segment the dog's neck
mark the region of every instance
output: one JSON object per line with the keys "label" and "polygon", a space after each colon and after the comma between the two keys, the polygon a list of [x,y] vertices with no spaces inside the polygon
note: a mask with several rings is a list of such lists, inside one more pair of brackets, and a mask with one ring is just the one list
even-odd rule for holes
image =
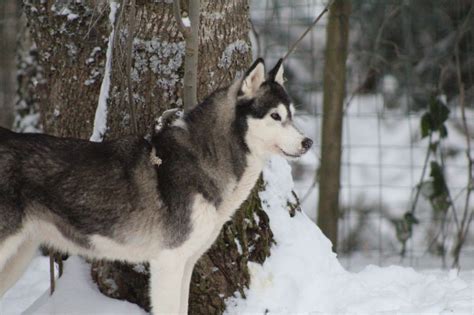
{"label": "dog's neck", "polygon": [[265,164],[265,160],[260,157],[250,153],[246,157],[246,166],[242,175],[237,181],[230,184],[224,195],[223,202],[219,205],[218,210],[222,217],[224,222],[228,220],[248,197],[256,184]]}

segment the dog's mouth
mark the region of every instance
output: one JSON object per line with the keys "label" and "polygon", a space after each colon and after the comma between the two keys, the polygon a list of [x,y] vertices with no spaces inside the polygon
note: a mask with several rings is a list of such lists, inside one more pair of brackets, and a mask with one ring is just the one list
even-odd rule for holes
{"label": "dog's mouth", "polygon": [[282,149],[279,147],[278,148],[283,155],[290,158],[297,158],[301,157],[302,154],[291,154],[287,152],[286,152]]}

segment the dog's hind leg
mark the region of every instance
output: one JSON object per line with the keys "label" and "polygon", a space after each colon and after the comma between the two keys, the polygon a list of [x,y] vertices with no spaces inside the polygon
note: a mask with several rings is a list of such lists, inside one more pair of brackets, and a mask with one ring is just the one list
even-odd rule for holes
{"label": "dog's hind leg", "polygon": [[4,264],[4,268],[0,270],[0,297],[19,279],[24,272],[34,256],[38,248],[38,243],[30,239],[27,239],[18,247],[17,252],[10,257]]}
{"label": "dog's hind leg", "polygon": [[151,275],[150,279],[151,283],[151,287],[150,294],[152,310],[153,314],[183,314],[183,309],[181,305],[182,283],[186,264],[186,260],[178,255],[170,254],[162,255],[159,260],[150,261],[150,269]]}
{"label": "dog's hind leg", "polygon": [[23,232],[18,232],[17,234],[11,235],[5,238],[4,240],[0,241],[0,270],[2,270],[8,259],[14,255],[17,251],[19,247],[23,242],[25,240],[26,236]]}

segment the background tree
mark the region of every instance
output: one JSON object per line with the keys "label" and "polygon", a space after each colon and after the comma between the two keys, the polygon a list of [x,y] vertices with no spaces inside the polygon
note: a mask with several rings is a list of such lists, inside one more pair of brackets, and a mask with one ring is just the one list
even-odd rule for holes
{"label": "background tree", "polygon": [[[150,132],[156,118],[165,110],[182,104],[181,97],[184,60],[184,42],[173,15],[172,2],[129,1],[111,2],[88,0],[80,2],[50,1],[41,2],[24,0],[24,8],[37,53],[39,66],[42,71],[42,79],[37,82],[32,91],[37,96],[44,132],[55,135],[77,137],[87,139],[91,137],[99,96],[105,97],[104,91],[108,90],[106,128],[101,137],[109,139],[132,133],[134,129],[131,113],[135,112],[138,133],[142,135]],[[263,262],[270,253],[272,234],[268,224],[268,218],[260,207],[257,190],[236,214],[232,222],[225,225],[216,243],[201,259],[196,266],[193,276],[189,310],[193,314],[210,314],[221,313],[224,309],[224,299],[237,291],[244,295],[244,289],[249,281],[247,261]],[[237,73],[246,69],[251,60],[250,42],[248,37],[249,27],[249,5],[247,0],[222,0],[218,1],[201,1],[201,9],[199,35],[198,100],[202,99],[211,92],[230,83]],[[92,274],[101,291],[107,295],[131,301],[149,309],[148,293],[147,266],[138,265],[133,267],[115,262],[102,261],[92,263]],[[112,40],[110,88],[101,90],[106,74],[107,52]]]}
{"label": "background tree", "polygon": [[318,217],[318,225],[326,236],[333,242],[333,249],[336,250],[338,242],[338,230],[339,200],[341,159],[343,104],[345,96],[346,68],[346,61],[348,48],[349,20],[351,9],[351,2],[347,0],[337,0],[330,6],[328,23],[326,27],[327,40],[325,54],[324,81],[323,120],[321,142],[321,162],[319,172],[320,179],[319,190]]}
{"label": "background tree", "polygon": [[13,107],[15,91],[15,77],[14,73],[15,65],[15,45],[18,28],[18,17],[19,7],[15,0],[5,0],[0,2],[0,37],[2,40],[2,49],[0,49],[0,126],[9,128],[12,124],[13,116]]}

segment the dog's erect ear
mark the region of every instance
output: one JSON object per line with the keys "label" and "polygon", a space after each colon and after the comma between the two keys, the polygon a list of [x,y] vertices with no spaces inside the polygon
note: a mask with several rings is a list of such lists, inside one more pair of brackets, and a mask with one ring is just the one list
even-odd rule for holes
{"label": "dog's erect ear", "polygon": [[262,58],[258,58],[251,66],[247,71],[242,82],[241,91],[244,96],[252,96],[258,89],[265,79],[265,69],[264,62]]}
{"label": "dog's erect ear", "polygon": [[270,81],[274,81],[278,83],[283,86],[284,82],[284,76],[283,78],[284,73],[283,64],[283,59],[279,59],[279,60],[273,69],[269,72],[269,76],[268,77]]}

